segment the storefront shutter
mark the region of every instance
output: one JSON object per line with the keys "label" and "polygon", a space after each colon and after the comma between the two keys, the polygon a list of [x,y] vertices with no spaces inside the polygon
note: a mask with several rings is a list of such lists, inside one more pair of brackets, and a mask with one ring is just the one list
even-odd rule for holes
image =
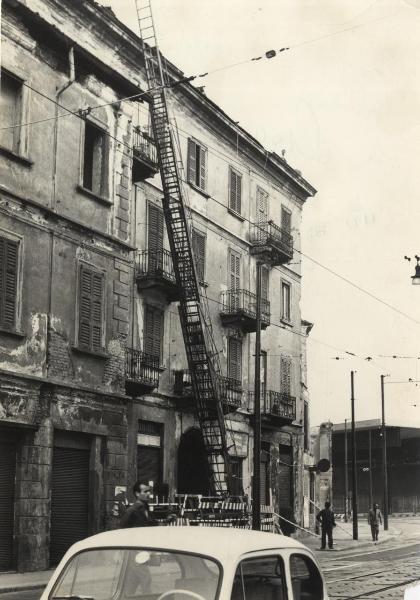
{"label": "storefront shutter", "polygon": [[13,552],[13,536],[14,514],[14,497],[16,466],[16,445],[12,442],[0,443],[0,571],[8,570],[12,568]]}
{"label": "storefront shutter", "polygon": [[279,458],[280,460],[278,470],[279,498],[280,509],[292,509],[293,487],[293,473],[292,448],[290,447],[280,445]]}
{"label": "storefront shutter", "polygon": [[151,447],[139,445],[137,447],[137,477],[139,481],[147,483],[153,480],[154,486],[161,483],[161,449],[156,447]]}
{"label": "storefront shutter", "polygon": [[51,510],[50,553],[50,564],[54,565],[58,563],[69,547],[74,543],[88,536],[89,532],[88,524],[89,502],[89,450],[74,448],[54,447],[52,470]]}
{"label": "storefront shutter", "polygon": [[18,242],[13,241],[5,238],[0,238],[0,325],[11,329],[15,327],[16,313],[17,283],[18,259]]}

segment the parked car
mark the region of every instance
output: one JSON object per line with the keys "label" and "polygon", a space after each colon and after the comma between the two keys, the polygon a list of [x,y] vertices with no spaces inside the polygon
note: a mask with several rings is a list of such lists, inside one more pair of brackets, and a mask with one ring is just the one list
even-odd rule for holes
{"label": "parked car", "polygon": [[326,586],[319,567],[311,551],[298,541],[281,535],[229,528],[191,527],[163,527],[133,528],[102,533],[74,544],[64,556],[43,593],[41,600],[268,600],[327,600]]}

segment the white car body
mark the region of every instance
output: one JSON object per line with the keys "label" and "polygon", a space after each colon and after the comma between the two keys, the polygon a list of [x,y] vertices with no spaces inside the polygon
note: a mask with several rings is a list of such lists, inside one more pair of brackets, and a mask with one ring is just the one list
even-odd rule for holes
{"label": "white car body", "polygon": [[[325,583],[319,566],[312,552],[301,543],[291,538],[276,534],[229,528],[205,527],[157,527],[133,528],[109,531],[85,539],[73,545],[67,552],[59,564],[43,593],[40,600],[53,600],[56,594],[57,584],[63,576],[71,559],[82,552],[103,549],[126,549],[189,553],[213,560],[221,565],[221,583],[213,600],[231,600],[233,583],[238,565],[246,560],[248,565],[253,563],[249,559],[265,557],[281,557],[279,564],[283,564],[282,576],[284,580],[282,591],[278,595],[279,600],[328,600]],[[307,592],[301,594],[293,585],[289,559],[293,555],[307,557],[302,561],[310,561],[322,581],[322,590],[313,595]],[[165,597],[169,599],[184,595],[179,592]],[[129,598],[143,598],[138,594]],[[154,598],[158,599],[160,594],[155,594]],[[203,600],[208,600],[203,592]],[[194,591],[190,595],[194,599]]]}

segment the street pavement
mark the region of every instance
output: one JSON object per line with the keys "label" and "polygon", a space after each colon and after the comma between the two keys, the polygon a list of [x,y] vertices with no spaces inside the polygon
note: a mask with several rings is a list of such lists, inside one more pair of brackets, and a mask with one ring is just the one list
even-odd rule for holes
{"label": "street pavement", "polygon": [[[381,528],[379,543],[375,546],[370,538],[370,530],[366,523],[359,522],[359,541],[354,541],[351,536],[352,524],[341,524],[335,530],[335,545],[337,549],[332,551],[319,551],[320,539],[312,537],[301,540],[313,549],[325,575],[330,600],[403,600],[405,590],[420,582],[420,517],[408,517],[403,519],[390,519],[389,532],[384,532]],[[0,600],[39,600],[43,585],[49,580],[52,570],[39,573],[13,574],[0,574]],[[410,596],[408,590],[406,600],[420,600],[420,587]]]}

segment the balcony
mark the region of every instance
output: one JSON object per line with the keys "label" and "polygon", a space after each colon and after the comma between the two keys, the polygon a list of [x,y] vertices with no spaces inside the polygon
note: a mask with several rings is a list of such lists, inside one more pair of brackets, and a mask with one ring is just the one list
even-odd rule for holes
{"label": "balcony", "polygon": [[235,411],[242,406],[242,398],[243,390],[241,381],[229,377],[219,376],[219,391],[220,397],[223,407],[223,412],[227,414]]}
{"label": "balcony", "polygon": [[[257,319],[256,306],[257,302],[256,295],[247,290],[240,289],[238,290],[230,290],[226,291],[221,294],[221,301],[222,305],[220,313],[221,321],[224,326],[235,326],[239,327],[245,332],[256,332]],[[265,329],[270,323],[270,305],[269,301],[265,299],[261,299],[261,329]]]}
{"label": "balcony", "polygon": [[271,221],[257,224],[252,224],[250,232],[251,254],[257,256],[273,265],[280,265],[289,262],[293,257],[293,237],[290,231],[276,225]]}
{"label": "balcony", "polygon": [[[260,399],[261,403],[261,414],[263,423],[271,423],[277,426],[281,426],[292,423],[296,418],[296,398],[288,394],[269,390],[262,390]],[[249,392],[249,408],[251,412],[254,412],[254,392]]]}
{"label": "balcony", "polygon": [[179,290],[176,283],[171,254],[169,250],[162,249],[156,250],[147,250],[138,252],[136,260],[136,282],[139,291],[150,289],[158,290],[166,296],[169,301],[176,301],[180,298]]}
{"label": "balcony", "polygon": [[132,175],[133,183],[139,182],[156,175],[159,171],[157,152],[156,146],[152,135],[151,128],[147,128],[133,127],[133,158]]}
{"label": "balcony", "polygon": [[160,364],[160,357],[151,355],[139,350],[130,348],[126,348],[125,377],[125,384],[126,394],[132,396],[139,396],[147,393],[158,387],[160,373],[164,370]]}

